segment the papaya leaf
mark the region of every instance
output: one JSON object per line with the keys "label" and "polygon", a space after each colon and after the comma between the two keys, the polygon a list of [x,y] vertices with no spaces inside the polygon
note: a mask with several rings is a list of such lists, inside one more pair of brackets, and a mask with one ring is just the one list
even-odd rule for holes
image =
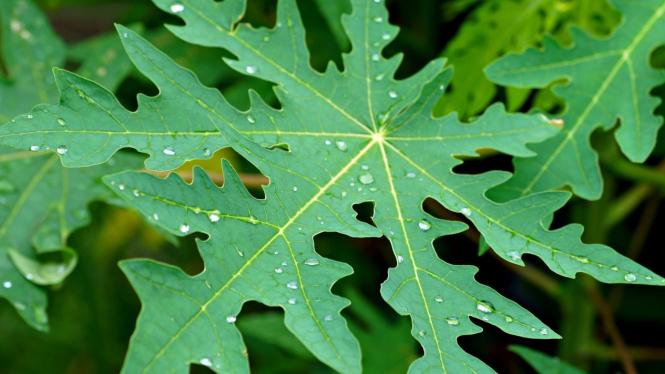
{"label": "papaya leaf", "polygon": [[521,346],[516,346],[515,345],[508,347],[511,351],[517,354],[530,364],[538,374],[585,374],[584,372],[566,363],[561,361],[557,358],[550,357],[540,352]]}
{"label": "papaya leaf", "polygon": [[[444,97],[435,109],[435,113],[449,113],[455,111],[463,118],[471,117],[482,111],[497,94],[496,86],[481,73],[484,68],[499,56],[511,51],[519,51],[528,46],[537,46],[542,43],[544,34],[552,34],[559,41],[565,44],[571,42],[566,25],[575,25],[595,34],[607,35],[618,22],[615,12],[605,0],[576,0],[563,3],[557,0],[532,1],[528,0],[510,1],[490,0],[482,3],[468,15],[460,30],[446,46],[441,56],[449,58],[449,63],[455,67],[456,72],[451,83],[451,92]],[[519,89],[507,89],[506,96],[509,110],[513,111],[519,109],[528,98],[531,90]]]}
{"label": "papaya leaf", "polygon": [[[462,176],[451,171],[461,161],[453,156],[475,156],[478,148],[491,148],[520,157],[533,156],[525,144],[541,141],[559,130],[539,115],[507,114],[501,105],[495,105],[470,124],[460,123],[455,115],[435,119],[431,111],[451,78],[451,69],[442,70],[445,60],[434,60],[415,76],[398,82],[393,78],[402,56],[384,59],[381,52],[398,30],[387,23],[388,15],[382,0],[353,0],[353,13],[341,19],[354,49],[344,57],[344,72],[332,65],[322,74],[311,69],[301,21],[294,0],[279,1],[276,27],[256,29],[240,23],[246,3],[241,0],[154,1],[159,7],[184,19],[186,25],[169,27],[178,37],[195,44],[226,49],[239,59],[225,61],[238,72],[273,82],[283,109],[274,110],[253,93],[251,111],[241,112],[228,105],[219,92],[202,86],[191,72],[182,69],[131,30],[118,26],[128,54],[138,68],[161,90],[157,97],[139,96],[139,110],[130,113],[97,84],[58,69],[55,77],[61,92],[61,105],[40,107],[0,131],[2,143],[21,148],[65,140],[70,148],[62,160],[66,165],[81,166],[103,162],[120,148],[132,147],[151,155],[145,165],[162,170],[179,166],[188,159],[207,158],[218,148],[230,145],[271,179],[263,200],[253,199],[226,165],[226,185],[219,190],[200,169],[190,186],[174,175],[165,180],[139,173],[125,173],[105,179],[132,206],[175,235],[203,232],[210,238],[198,244],[206,269],[192,278],[176,268],[151,261],[128,261],[122,265],[144,304],[123,373],[187,372],[190,363],[199,362],[218,372],[248,372],[248,363],[241,337],[233,325],[244,302],[254,300],[285,309],[285,325],[323,362],[343,373],[360,372],[360,353],[356,342],[338,313],[348,302],[329,292],[334,281],[351,272],[349,266],[318,256],[313,247],[313,236],[327,230],[357,237],[385,236],[391,241],[397,264],[382,287],[382,295],[398,313],[412,317],[412,332],[426,353],[411,365],[410,372],[493,373],[488,366],[461,350],[456,338],[482,331],[469,316],[519,336],[544,339],[559,337],[529,312],[474,279],[476,267],[451,265],[439,259],[432,245],[433,239],[465,230],[466,224],[436,219],[423,211],[422,200],[432,196],[448,209],[466,216],[482,233],[490,246],[506,260],[520,264],[523,253],[539,255],[554,272],[571,277],[582,271],[609,283],[663,284],[664,280],[605,246],[580,243],[581,226],[571,225],[551,232],[540,223],[566,202],[570,195],[559,191],[532,195],[502,205],[485,198],[484,192],[510,178],[504,171]],[[352,205],[368,201],[375,202],[374,227],[358,221]],[[57,126],[56,116],[39,114],[45,111],[67,117],[67,126]]]}
{"label": "papaya leaf", "polygon": [[[120,154],[110,164],[88,169],[70,170],[63,168],[57,154],[41,152],[38,147],[24,152],[0,146],[0,285],[0,297],[7,299],[30,325],[41,330],[48,330],[47,301],[44,290],[36,285],[60,284],[76,265],[77,253],[66,245],[68,234],[90,222],[87,204],[94,200],[102,200],[115,197],[100,180],[104,174],[140,167],[141,156]],[[2,26],[3,55],[9,75],[0,82],[0,118],[3,122],[41,102],[56,102],[58,93],[48,66],[64,64],[64,44],[53,32],[44,14],[29,1],[9,0],[0,2],[0,22]],[[119,58],[86,61],[83,66],[98,72],[113,67],[115,73],[103,82],[114,86],[131,70],[131,63],[122,50],[122,46],[116,37],[114,42],[107,41],[104,45],[108,57],[111,53]],[[61,261],[41,262],[37,255],[59,252]],[[58,146],[51,149],[65,155],[68,148]]]}
{"label": "papaya leaf", "polygon": [[545,39],[543,50],[528,49],[520,55],[511,54],[495,62],[485,70],[490,80],[499,84],[526,88],[543,87],[557,79],[566,78],[569,84],[554,88],[554,93],[566,101],[567,107],[561,118],[564,124],[563,131],[551,139],[531,147],[538,155],[528,159],[515,159],[515,176],[495,191],[503,199],[518,198],[532,193],[569,185],[575,194],[586,199],[597,200],[603,191],[597,155],[590,145],[590,135],[598,127],[608,130],[620,118],[622,123],[614,135],[623,153],[633,162],[644,162],[654,148],[657,132],[664,120],[653,113],[661,99],[649,95],[651,89],[665,82],[663,71],[653,70],[649,64],[650,52],[665,41],[662,36],[665,31],[665,3],[661,0],[648,0],[634,1],[614,0],[612,2],[624,17],[624,22],[610,38],[595,39],[576,28],[571,28],[574,44],[571,48],[564,48],[549,37]]}

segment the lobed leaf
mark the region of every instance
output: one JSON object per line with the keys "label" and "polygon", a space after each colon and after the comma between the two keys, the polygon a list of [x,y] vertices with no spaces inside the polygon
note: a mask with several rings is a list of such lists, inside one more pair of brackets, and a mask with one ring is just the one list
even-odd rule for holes
{"label": "lobed leaf", "polygon": [[[140,166],[141,158],[135,155],[120,154],[110,163],[95,168],[71,170],[62,167],[57,154],[66,155],[68,149],[62,144],[52,147],[36,147],[23,152],[0,146],[0,297],[8,300],[29,325],[41,330],[48,329],[47,302],[44,290],[36,285],[60,285],[77,263],[77,253],[66,245],[68,234],[90,222],[87,206],[92,200],[105,200],[114,196],[101,182],[102,175]],[[27,111],[39,102],[55,102],[58,93],[51,75],[43,74],[48,66],[64,64],[64,44],[53,32],[44,14],[30,2],[21,0],[0,1],[0,24],[2,28],[3,57],[8,71],[8,78],[0,80],[0,121],[5,122],[19,113]],[[122,45],[116,38],[102,43],[105,58],[85,60],[81,70],[85,73],[113,70],[113,75],[105,78],[103,82],[115,87],[128,73],[131,65],[127,57],[121,53]],[[41,262],[39,255],[48,253],[60,254],[60,261]],[[51,149],[48,153],[37,151]]]}
{"label": "lobed leaf", "polygon": [[636,1],[612,0],[624,18],[624,22],[610,38],[596,39],[575,28],[571,28],[575,45],[570,48],[561,47],[551,38],[546,38],[543,50],[528,49],[521,55],[511,54],[495,62],[485,70],[489,79],[496,83],[517,87],[543,87],[558,79],[566,78],[569,83],[562,87],[555,87],[553,91],[567,102],[567,108],[561,118],[565,125],[561,133],[542,143],[531,147],[538,155],[532,158],[515,160],[515,176],[495,191],[497,198],[505,200],[568,185],[572,187],[574,193],[586,199],[598,199],[603,191],[597,155],[590,146],[589,137],[598,126],[608,130],[619,117],[622,122],[615,135],[624,154],[633,162],[644,162],[654,148],[657,132],[664,120],[653,113],[660,100],[648,94],[651,89],[665,82],[663,72],[652,69],[649,64],[650,53],[664,41],[661,36],[665,31],[665,3],[661,0],[644,0]]}

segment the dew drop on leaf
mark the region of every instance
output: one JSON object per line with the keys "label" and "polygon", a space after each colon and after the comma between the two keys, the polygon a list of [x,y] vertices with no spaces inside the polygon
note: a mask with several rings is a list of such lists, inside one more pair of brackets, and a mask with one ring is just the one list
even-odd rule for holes
{"label": "dew drop on leaf", "polygon": [[173,13],[179,13],[183,11],[184,10],[184,6],[182,4],[176,3],[177,4],[173,4],[170,8]]}
{"label": "dew drop on leaf", "polygon": [[509,323],[513,322],[513,318],[509,316],[505,316],[505,320],[508,324]]}
{"label": "dew drop on leaf", "polygon": [[220,216],[217,214],[214,213],[209,215],[209,220],[214,223],[214,222],[218,222],[220,220]]}
{"label": "dew drop on leaf", "polygon": [[307,259],[304,263],[305,265],[314,266],[319,265],[320,263],[318,259],[314,258],[309,258],[311,259]]}
{"label": "dew drop on leaf", "polygon": [[395,91],[390,91],[389,94],[390,98],[394,99],[398,98],[398,93]]}
{"label": "dew drop on leaf", "polygon": [[485,313],[492,313],[493,311],[493,306],[490,302],[486,301],[479,301],[477,304],[477,308],[480,312]]}
{"label": "dew drop on leaf", "polygon": [[66,124],[66,123],[63,119],[59,118],[58,121],[58,122],[61,126],[65,126]]}
{"label": "dew drop on leaf", "polygon": [[226,317],[226,321],[229,323],[235,323],[237,319],[237,317],[233,315],[230,315]]}
{"label": "dew drop on leaf", "polygon": [[248,74],[254,74],[258,72],[258,68],[256,66],[248,65],[245,69]]}
{"label": "dew drop on leaf", "polygon": [[540,334],[544,335],[548,335],[548,330],[544,328],[543,327],[540,331]]}
{"label": "dew drop on leaf", "polygon": [[183,233],[187,233],[191,230],[190,229],[189,225],[183,224],[179,227],[179,231]]}
{"label": "dew drop on leaf", "polygon": [[348,145],[343,141],[337,141],[336,144],[338,149],[344,152],[346,152],[348,149]]}
{"label": "dew drop on leaf", "polygon": [[160,220],[159,219],[159,215],[156,213],[153,214],[153,219],[156,221]]}
{"label": "dew drop on leaf", "polygon": [[297,302],[295,298],[289,298],[288,301],[288,303],[292,305],[296,304],[296,302]]}
{"label": "dew drop on leaf", "polygon": [[39,151],[40,151],[41,147],[37,145],[34,145],[30,147],[30,150],[34,152]]}
{"label": "dew drop on leaf", "polygon": [[434,299],[437,303],[441,303],[443,302],[443,298],[439,295],[437,295]]}
{"label": "dew drop on leaf", "polygon": [[203,150],[203,154],[206,158],[207,157],[211,155],[211,153],[210,149],[206,148]]}
{"label": "dew drop on leaf", "polygon": [[333,320],[333,316],[331,315],[327,315],[324,317],[324,321],[329,322]]}
{"label": "dew drop on leaf", "polygon": [[[203,358],[199,361],[201,365],[208,367],[212,367],[213,365],[212,361],[208,358]],[[228,317],[227,320],[228,322]]]}
{"label": "dew drop on leaf", "polygon": [[167,155],[171,156],[175,155],[175,152],[173,148],[171,147],[166,147],[163,149],[163,153]]}
{"label": "dew drop on leaf", "polygon": [[374,182],[374,179],[372,175],[368,173],[367,173],[365,174],[364,174],[359,177],[359,181],[365,185],[366,185],[370,184]]}
{"label": "dew drop on leaf", "polygon": [[451,317],[443,319],[450,325],[456,326],[459,325],[459,321],[458,318],[454,317]]}
{"label": "dew drop on leaf", "polygon": [[420,229],[424,231],[426,231],[430,229],[431,228],[431,224],[428,220],[424,219],[421,219],[418,224]]}
{"label": "dew drop on leaf", "polygon": [[247,121],[252,124],[256,123],[256,121],[254,117],[250,115],[247,116]]}
{"label": "dew drop on leaf", "polygon": [[6,281],[3,283],[3,287],[7,289],[11,288],[12,286],[12,282],[8,281]]}
{"label": "dew drop on leaf", "polygon": [[629,282],[633,282],[637,279],[635,275],[631,273],[627,273],[624,277],[625,280]]}
{"label": "dew drop on leaf", "polygon": [[297,283],[296,281],[291,281],[286,284],[287,288],[294,290],[296,290],[298,288]]}
{"label": "dew drop on leaf", "polygon": [[471,209],[465,207],[461,209],[461,213],[467,217],[469,217],[473,214],[472,213]]}
{"label": "dew drop on leaf", "polygon": [[126,187],[125,184],[121,183],[118,186],[119,190],[123,191],[123,189],[124,191]]}
{"label": "dew drop on leaf", "polygon": [[521,255],[519,252],[515,251],[511,251],[507,253],[507,254],[510,259],[514,261],[518,261],[521,259]]}
{"label": "dew drop on leaf", "polygon": [[273,271],[275,271],[275,273],[279,274],[283,273],[283,269],[281,268],[277,268]]}

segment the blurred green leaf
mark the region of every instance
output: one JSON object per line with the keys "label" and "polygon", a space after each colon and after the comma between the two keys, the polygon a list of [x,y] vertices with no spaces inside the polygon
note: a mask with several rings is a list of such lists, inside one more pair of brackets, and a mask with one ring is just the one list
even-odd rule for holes
{"label": "blurred green leaf", "polygon": [[530,364],[538,374],[585,374],[582,370],[577,369],[566,363],[561,361],[557,358],[550,357],[537,351],[521,346],[510,346],[509,349],[517,354]]}

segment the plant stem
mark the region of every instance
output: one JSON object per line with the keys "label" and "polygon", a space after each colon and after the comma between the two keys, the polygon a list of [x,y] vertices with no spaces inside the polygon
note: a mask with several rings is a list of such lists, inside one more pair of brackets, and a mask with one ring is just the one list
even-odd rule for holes
{"label": "plant stem", "polygon": [[614,319],[613,312],[610,306],[603,297],[596,287],[587,289],[587,293],[590,297],[592,302],[600,316],[605,330],[609,335],[618,354],[623,367],[627,374],[638,374],[637,370],[623,339],[618,329]]}

